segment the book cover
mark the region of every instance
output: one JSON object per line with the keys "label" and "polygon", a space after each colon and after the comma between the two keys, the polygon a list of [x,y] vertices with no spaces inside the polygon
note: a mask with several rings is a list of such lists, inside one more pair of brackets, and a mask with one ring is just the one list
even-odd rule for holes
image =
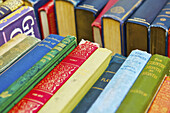
{"label": "book cover", "polygon": [[102,113],[112,113],[116,112],[116,111],[123,100],[130,89],[140,73],[141,73],[142,69],[143,69],[150,58],[151,56],[152,55],[144,51],[137,50],[133,50],[130,55],[129,55],[125,61],[121,66],[114,76],[110,81],[102,92],[97,99],[90,108],[87,112],[88,113],[95,113],[93,112]]}
{"label": "book cover", "polygon": [[146,113],[156,94],[165,77],[166,76],[168,75],[170,68],[170,58],[156,54],[152,56],[139,76],[130,90],[127,94],[125,98],[116,112],[119,113]]}
{"label": "book cover", "polygon": [[5,17],[0,20],[0,46],[5,43],[18,34],[25,34],[29,36],[35,37],[39,39],[41,39],[37,25],[37,24],[34,13],[33,8],[27,6],[23,6],[21,7]]}
{"label": "book cover", "polygon": [[168,2],[163,8],[159,14],[150,26],[149,29],[150,33],[148,34],[150,34],[149,39],[149,49],[152,55],[153,54],[158,54],[170,57],[168,52],[168,48],[170,48],[170,46],[168,46],[168,40],[170,40],[169,37],[168,31],[170,27],[169,22],[170,24],[170,17],[169,19],[170,15],[169,11],[170,5],[170,1],[168,1]]}
{"label": "book cover", "polygon": [[38,9],[38,10],[40,25],[41,30],[42,38],[43,39],[49,35],[50,34],[57,34],[56,21],[55,17],[54,2],[55,1],[51,0],[44,5]]}
{"label": "book cover", "polygon": [[79,4],[76,8],[76,19],[77,35],[78,41],[79,43],[81,39],[85,39],[91,41],[93,41],[92,29],[91,25],[95,19],[99,14],[104,7],[107,3],[110,0],[85,0]]}
{"label": "book cover", "polygon": [[86,60],[98,47],[94,44],[90,42],[86,41],[85,43],[79,45],[65,58],[50,72],[34,87],[31,91],[12,108],[9,112],[27,112],[25,111],[32,112],[38,112],[44,105],[58,90],[70,77]]}
{"label": "book cover", "polygon": [[102,39],[104,46],[105,47],[111,50],[112,50],[113,54],[117,53],[126,56],[126,43],[125,26],[125,22],[136,10],[142,4],[144,0],[119,0],[116,4],[111,7],[102,17]]}
{"label": "book cover", "polygon": [[0,83],[4,85],[1,87],[0,88],[0,93],[1,93],[6,89],[16,80],[22,75],[38,61],[48,52],[54,47],[62,40],[65,38],[57,35],[50,35],[46,38],[32,49],[26,54],[17,61],[19,62],[15,62],[12,66],[11,65],[9,69],[4,72],[0,74]]}
{"label": "book cover", "polygon": [[162,85],[161,86],[161,87],[156,96],[148,112],[149,113],[169,113],[170,111],[170,100],[169,102],[170,98],[170,76],[167,76],[164,81]]}
{"label": "book cover", "polygon": [[0,73],[1,73],[11,65],[24,55],[38,43],[41,41],[41,40],[34,37],[28,36],[27,36],[24,34],[18,34],[16,37],[22,38],[20,37],[26,37],[25,39],[10,49],[5,53],[4,54],[0,56]]}
{"label": "book cover", "polygon": [[90,89],[87,93],[83,98],[73,110],[72,113],[86,113],[91,106],[93,104],[100,94],[104,89],[106,86],[110,81],[112,77],[114,77],[115,74],[120,67],[123,63],[125,61],[126,57],[123,56],[118,54],[115,54],[112,58],[109,64],[109,65],[105,71],[96,82]]}
{"label": "book cover", "polygon": [[36,85],[38,83],[61,61],[76,47],[77,43],[76,38],[71,36],[68,36],[65,38],[50,51],[44,56],[28,70],[20,77],[14,82],[5,90],[1,93],[9,92],[7,93],[11,96],[7,96],[2,99],[1,100],[0,104],[2,104],[2,103],[4,104],[0,107],[6,109],[2,112],[7,112],[17,103]]}
{"label": "book cover", "polygon": [[54,3],[55,7],[56,21],[58,33],[61,36],[67,36],[68,34],[73,36],[77,36],[76,25],[75,11],[75,7],[77,7],[77,5],[83,1],[85,0],[54,0],[55,4]]}
{"label": "book cover", "polygon": [[[40,18],[39,20],[38,10],[39,8],[48,2],[50,1],[48,0],[25,0],[24,3],[26,6],[30,6],[33,7],[36,19],[37,24],[39,31],[41,31],[40,26],[40,21],[39,23]],[[41,34],[40,35],[42,38]],[[69,35],[69,34],[68,33],[68,35]]]}
{"label": "book cover", "polygon": [[115,3],[119,0],[109,0],[108,2],[100,13],[93,22],[91,26],[92,26],[93,38],[94,42],[98,43],[98,45],[99,43],[101,48],[103,46],[102,42],[101,33],[101,18]]}
{"label": "book cover", "polygon": [[[160,0],[145,0],[145,1],[137,10],[127,21],[126,28],[127,51],[127,55],[129,55],[130,52],[135,49],[138,49],[149,52],[148,45],[148,36],[149,34],[148,29],[151,24],[159,13],[164,6],[168,1],[169,0],[162,0],[160,3]],[[149,6],[153,5],[152,6],[152,7]]]}
{"label": "book cover", "polygon": [[9,0],[7,1],[6,1],[0,4],[0,19],[1,19],[12,12],[17,9],[23,5],[24,5],[24,4],[23,0]]}
{"label": "book cover", "polygon": [[[71,112],[76,105],[82,98],[92,86],[99,77],[100,77],[107,67],[111,59],[111,54],[113,53],[109,50],[105,48],[98,48],[86,61],[71,77],[53,96],[39,112],[42,113],[48,110],[49,113],[55,113],[53,112],[60,113],[67,113]],[[57,108],[56,108],[53,106],[57,106]]]}

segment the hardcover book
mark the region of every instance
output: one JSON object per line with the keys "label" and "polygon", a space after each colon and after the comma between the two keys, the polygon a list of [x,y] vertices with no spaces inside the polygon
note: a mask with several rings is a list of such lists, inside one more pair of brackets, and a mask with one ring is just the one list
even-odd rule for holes
{"label": "hardcover book", "polygon": [[62,36],[64,36],[68,35],[68,34],[73,36],[77,36],[76,26],[75,9],[79,3],[80,3],[85,0],[55,0],[55,7],[56,17],[58,34]]}
{"label": "hardcover book", "polygon": [[[42,113],[48,110],[49,113],[70,113],[76,105],[83,97],[92,86],[99,77],[100,77],[107,67],[111,59],[111,54],[113,53],[109,50],[105,48],[98,48],[86,61],[71,77],[53,96],[46,104],[42,109],[40,109],[39,113]],[[55,107],[56,105],[57,107],[57,108]]]}
{"label": "hardcover book", "polygon": [[102,92],[97,99],[90,108],[87,112],[88,113],[95,113],[93,112],[100,113],[112,113],[116,112],[116,111],[130,89],[140,73],[141,73],[142,69],[143,69],[150,58],[151,56],[151,54],[147,53],[148,52],[137,50],[135,50],[131,52],[131,53],[127,58],[123,64],[121,66],[114,76],[110,81]]}
{"label": "hardcover book", "polygon": [[[169,0],[162,0],[160,3],[160,0],[145,0],[145,1],[137,10],[128,20],[126,26],[127,50],[127,55],[129,55],[129,54],[132,50],[137,49],[143,50],[149,52],[148,45],[148,37],[149,33],[148,30],[149,27],[156,17],[167,2]],[[151,6],[152,4],[152,8]]]}
{"label": "hardcover book", "polygon": [[76,19],[77,31],[77,35],[78,41],[79,43],[81,39],[86,39],[90,41],[93,41],[92,29],[91,25],[95,19],[99,14],[104,7],[107,3],[110,0],[85,0],[79,4],[76,8]]}
{"label": "hardcover book", "polygon": [[104,89],[108,83],[109,83],[111,79],[115,74],[120,67],[123,63],[125,61],[126,57],[123,56],[118,54],[115,54],[112,58],[109,64],[109,65],[105,71],[96,82],[90,89],[87,93],[74,109],[72,112],[73,113],[86,113],[91,106],[93,104],[100,94]]}
{"label": "hardcover book", "polygon": [[49,35],[50,34],[57,34],[56,22],[55,15],[54,6],[54,2],[55,1],[51,0],[44,5],[38,9],[39,18],[41,31],[42,36],[42,40],[43,39]]}
{"label": "hardcover book", "polygon": [[98,43],[102,48],[103,45],[101,35],[101,18],[115,3],[119,0],[109,0],[108,2],[100,13],[93,22],[91,26],[92,26],[93,38],[94,42]]}
{"label": "hardcover book", "polygon": [[40,39],[34,38],[36,37],[27,36],[24,34],[19,34],[15,37],[23,38],[21,37],[26,37],[25,39],[10,49],[5,53],[4,54],[0,56],[0,73],[1,73],[11,65],[15,62],[21,57],[24,55],[31,49],[39,42],[40,42]]}
{"label": "hardcover book", "polygon": [[39,111],[44,105],[58,90],[70,77],[86,60],[98,47],[94,44],[90,42],[86,41],[85,43],[79,45],[63,60],[50,72],[34,87],[31,91],[12,108],[9,112],[31,112],[35,113]]}
{"label": "hardcover book", "polygon": [[146,113],[156,94],[165,77],[166,76],[168,75],[170,68],[170,58],[156,54],[152,56],[145,67],[142,71],[141,73],[130,90],[127,94],[125,98],[116,112],[119,113]]}
{"label": "hardcover book", "polygon": [[15,11],[5,17],[0,20],[0,46],[5,43],[18,34],[25,34],[29,36],[35,37],[39,39],[41,39],[38,28],[37,29],[37,24],[34,13],[33,8],[27,6],[23,6],[21,7]]}
{"label": "hardcover book", "polygon": [[32,49],[26,54],[17,61],[19,62],[15,62],[12,66],[11,65],[9,69],[4,72],[0,74],[0,83],[4,85],[0,87],[0,93],[1,93],[6,89],[16,80],[22,75],[38,61],[48,52],[54,47],[62,40],[65,38],[57,35],[50,35],[46,38]]}
{"label": "hardcover book", "polygon": [[170,24],[169,26],[170,20],[170,15],[169,11],[170,5],[170,0],[168,2],[161,11],[154,21],[150,26],[149,31],[150,29],[149,45],[149,49],[152,55],[153,54],[158,54],[170,57],[170,52],[169,54],[168,48],[170,48],[170,46],[168,46],[168,40],[170,40],[169,36],[168,31],[170,28]]}
{"label": "hardcover book", "polygon": [[1,93],[9,92],[7,93],[11,96],[7,96],[2,99],[0,99],[1,102],[0,103],[2,110],[4,107],[4,111],[2,112],[7,112],[17,103],[39,82],[42,79],[62,60],[76,47],[77,43],[76,38],[71,36],[68,36],[65,38],[50,51],[44,56],[27,71],[13,83],[3,92]]}
{"label": "hardcover book", "polygon": [[162,85],[161,86],[161,87],[156,96],[156,97],[153,102],[148,112],[149,113],[170,113],[170,76],[167,76],[164,81]]}
{"label": "hardcover book", "polygon": [[113,54],[117,53],[126,56],[126,43],[125,26],[125,22],[136,10],[143,2],[145,0],[119,0],[116,4],[111,7],[102,17],[102,38],[104,45],[104,47],[109,49],[112,50]]}

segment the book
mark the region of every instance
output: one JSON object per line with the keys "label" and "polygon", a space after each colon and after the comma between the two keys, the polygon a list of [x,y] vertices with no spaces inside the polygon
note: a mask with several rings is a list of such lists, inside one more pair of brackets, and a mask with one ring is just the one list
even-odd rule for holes
{"label": "book", "polygon": [[136,10],[142,4],[144,0],[119,0],[116,4],[111,7],[102,17],[102,40],[104,44],[104,47],[109,49],[112,50],[113,54],[117,53],[122,55],[127,56],[126,53],[126,43],[125,26],[125,22]]}
{"label": "book", "polygon": [[0,57],[0,73],[2,73],[4,71],[11,65],[15,62],[21,57],[24,55],[38,43],[41,41],[41,40],[34,37],[28,36],[27,36],[24,34],[18,34],[16,37],[22,38],[22,37],[26,37],[25,39],[23,38],[23,40],[19,43],[10,49],[2,55]]}
{"label": "book", "polygon": [[24,4],[23,0],[10,0],[3,2],[1,0],[0,9],[0,19],[1,19],[9,14],[23,5],[24,5]]}
{"label": "book", "polygon": [[[42,109],[40,109],[39,113],[42,113],[48,110],[49,113],[55,113],[53,112],[60,113],[67,113],[71,112],[76,105],[92,86],[99,77],[100,77],[107,67],[111,59],[111,54],[113,53],[109,50],[105,48],[98,48],[87,60],[71,77],[53,96],[45,105]],[[57,106],[57,108],[55,107],[53,106]]]}
{"label": "book", "polygon": [[4,85],[1,87],[0,88],[0,93],[1,93],[6,89],[16,80],[22,75],[38,61],[48,52],[54,47],[62,40],[65,38],[57,35],[49,35],[47,38],[42,41],[32,49],[26,54],[17,61],[19,62],[15,62],[12,66],[11,65],[9,69],[4,72],[0,74],[0,83]]}
{"label": "book", "polygon": [[82,41],[81,40],[81,39],[85,39],[91,41],[95,41],[93,40],[92,29],[91,25],[95,19],[99,14],[104,7],[107,3],[110,0],[85,0],[81,2],[76,8],[76,20],[77,34],[78,42]]}
{"label": "book", "polygon": [[167,76],[164,81],[155,98],[148,112],[149,113],[169,113],[170,111],[170,100],[169,102],[170,98],[170,77],[168,76]]}
{"label": "book", "polygon": [[61,59],[62,60],[76,47],[77,43],[76,38],[71,36],[67,36],[58,44],[44,56],[28,70],[20,77],[14,82],[5,90],[0,94],[7,92],[11,96],[2,97],[4,98],[0,99],[1,102],[0,103],[1,107],[0,110],[4,108],[3,112],[7,112],[17,103],[28,93],[31,89],[45,77],[56,65],[60,63]]}
{"label": "book", "polygon": [[170,57],[170,56],[168,49],[169,48],[168,44],[168,40],[170,40],[169,37],[168,31],[170,27],[170,25],[167,23],[170,23],[170,17],[169,19],[170,14],[169,11],[170,5],[170,1],[168,1],[166,5],[163,8],[159,14],[150,26],[149,29],[150,33],[149,42],[149,49],[151,54],[158,54]]}
{"label": "book", "polygon": [[39,18],[41,31],[42,36],[42,40],[43,39],[49,35],[50,34],[57,34],[56,21],[55,17],[54,2],[55,1],[51,0],[45,4],[38,9]]}
{"label": "book", "polygon": [[26,6],[21,6],[21,7],[11,13],[5,17],[0,20],[0,46],[2,45],[11,39],[18,34],[25,34],[29,36],[35,37],[39,39],[41,39],[38,28],[37,29],[37,24],[34,13],[33,8]]}
{"label": "book", "polygon": [[98,43],[100,46],[100,47],[104,47],[103,46],[101,35],[101,18],[115,3],[119,0],[109,0],[108,2],[100,13],[93,22],[91,26],[92,26],[93,38],[94,42]]}
{"label": "book", "polygon": [[68,34],[73,36],[77,36],[76,25],[76,21],[75,14],[76,16],[75,7],[77,7],[77,5],[83,1],[85,0],[56,0],[54,1],[55,3],[55,7],[57,26],[58,34],[62,36],[64,36],[68,35]]}
{"label": "book", "polygon": [[[148,47],[148,37],[149,33],[148,29],[149,27],[156,17],[167,2],[169,0],[162,0],[160,4],[160,0],[145,0],[145,1],[137,10],[127,21],[126,26],[126,36],[127,46],[127,54],[128,56],[130,52],[135,49],[138,49],[149,52]],[[149,6],[152,4],[152,7]]]}
{"label": "book", "polygon": [[143,113],[148,111],[148,109],[154,98],[165,77],[166,76],[168,75],[170,68],[170,58],[161,55],[155,54],[150,58],[150,59],[135,82],[130,90],[127,94],[125,98],[122,102],[117,111],[115,112],[120,113]]}
{"label": "book", "polygon": [[115,54],[112,58],[109,64],[109,65],[105,71],[96,82],[90,89],[87,93],[83,98],[73,110],[72,113],[86,113],[91,106],[95,101],[106,86],[110,81],[112,77],[114,77],[115,74],[120,67],[123,63],[125,61],[126,57],[123,56],[118,54]]}
{"label": "book", "polygon": [[121,103],[130,89],[140,73],[141,73],[142,69],[143,69],[150,58],[151,56],[152,55],[144,51],[137,50],[133,50],[130,55],[129,55],[125,61],[121,66],[114,76],[110,81],[102,92],[97,99],[92,105],[87,112],[88,113],[95,113],[93,112],[100,113],[115,113],[118,107]]}
{"label": "book", "polygon": [[[39,20],[38,10],[41,6],[45,5],[49,0],[24,0],[24,2],[25,6],[29,6],[33,7],[36,19],[36,21],[39,31],[41,31],[40,26],[40,20],[39,22],[40,18]],[[42,38],[41,34],[40,35]]]}
{"label": "book", "polygon": [[8,112],[21,112],[19,111],[26,112],[38,112],[43,106],[58,90],[70,77],[86,60],[98,47],[94,44],[88,41],[85,41],[85,43],[79,45],[65,58],[50,72],[44,78],[22,99]]}

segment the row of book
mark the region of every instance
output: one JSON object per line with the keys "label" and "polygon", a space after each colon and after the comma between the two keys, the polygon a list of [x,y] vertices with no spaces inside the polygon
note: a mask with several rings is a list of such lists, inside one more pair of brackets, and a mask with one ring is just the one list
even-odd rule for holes
{"label": "row of book", "polygon": [[82,40],[77,46],[77,39],[73,36],[69,36],[63,37],[58,35],[52,34],[47,37],[43,40],[28,36],[24,34],[19,34],[0,47],[0,51],[4,52],[0,56],[1,71],[0,76],[0,83],[3,84],[0,88],[0,112],[7,112],[11,113],[22,112],[35,112],[66,113],[70,112],[75,113],[111,113],[115,112],[120,113],[133,113],[150,112],[148,113],[163,111],[166,113],[170,112],[169,104],[170,105],[169,87],[170,81],[170,58],[156,54],[152,55],[144,51],[138,50],[133,50],[127,58],[119,54],[112,55],[112,51],[105,48],[100,48],[98,44],[88,41]]}

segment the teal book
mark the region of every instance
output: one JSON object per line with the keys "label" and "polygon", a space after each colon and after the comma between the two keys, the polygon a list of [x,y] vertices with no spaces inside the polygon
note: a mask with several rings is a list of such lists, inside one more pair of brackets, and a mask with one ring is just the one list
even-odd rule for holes
{"label": "teal book", "polygon": [[160,12],[163,7],[165,6],[168,1],[169,0],[145,0],[145,1],[136,11],[127,21],[126,26],[126,31],[127,49],[127,55],[129,55],[131,51],[135,49],[139,49],[145,51],[150,52],[148,45],[149,44],[148,39],[149,33],[149,27],[152,23],[156,17]]}
{"label": "teal book", "polygon": [[125,97],[128,92],[134,83],[138,76],[141,72],[150,58],[151,56],[151,54],[147,53],[148,52],[137,50],[133,50],[122,65],[111,80],[110,81],[102,92],[97,99],[90,108],[87,112],[88,113],[112,113],[116,112],[116,111]]}
{"label": "teal book", "polygon": [[0,112],[6,112],[9,110],[25,96],[36,84],[40,81],[63,59],[76,47],[77,43],[76,38],[72,36],[68,36],[65,38],[50,51],[44,56],[27,71],[19,78],[13,83],[3,92],[1,94],[0,99],[0,103],[1,109],[0,107]]}
{"label": "teal book", "polygon": [[[143,69],[141,73],[128,93],[125,98],[116,112],[117,113],[147,113],[149,108],[155,97],[156,96],[159,89],[164,80],[165,76],[167,76],[170,71],[170,58],[168,58],[168,57],[156,54],[154,54],[150,59],[144,69]],[[167,111],[166,113],[168,113]],[[156,107],[155,108],[156,110]],[[161,111],[161,108],[160,109]]]}
{"label": "teal book", "polygon": [[92,104],[93,104],[100,94],[104,89],[106,86],[110,81],[112,77],[114,77],[115,74],[120,67],[126,59],[127,58],[119,54],[115,54],[112,58],[109,64],[109,65],[105,71],[92,87],[79,103],[74,109],[72,112],[73,113],[86,113]]}

